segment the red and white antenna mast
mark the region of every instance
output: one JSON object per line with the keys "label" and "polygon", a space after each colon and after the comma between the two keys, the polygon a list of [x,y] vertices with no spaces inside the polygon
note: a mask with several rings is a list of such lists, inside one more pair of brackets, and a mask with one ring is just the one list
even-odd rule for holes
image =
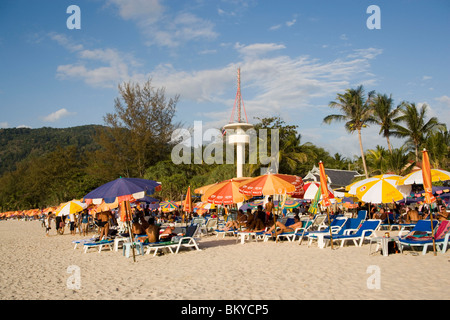
{"label": "red and white antenna mast", "polygon": [[[237,75],[237,92],[233,109],[230,120],[230,123],[236,122],[239,123],[243,122],[242,119],[241,113],[241,109],[245,110],[244,111],[245,117],[245,123],[248,123],[248,121],[246,113],[244,104],[241,93],[241,85],[240,68],[238,68]],[[237,104],[237,121],[233,121],[234,114],[236,107]],[[242,109],[241,107],[242,104]]]}

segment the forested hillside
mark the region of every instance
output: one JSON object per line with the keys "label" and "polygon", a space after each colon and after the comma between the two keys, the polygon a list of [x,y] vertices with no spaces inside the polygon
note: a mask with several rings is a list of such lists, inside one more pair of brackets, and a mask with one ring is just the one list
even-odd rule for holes
{"label": "forested hillside", "polygon": [[27,159],[38,158],[56,150],[59,147],[75,146],[81,151],[93,151],[99,148],[99,145],[95,142],[93,138],[97,130],[102,128],[102,126],[96,125],[87,125],[60,129],[56,128],[45,127],[36,129],[22,128],[0,129],[0,176],[9,171],[15,171],[17,163]]}

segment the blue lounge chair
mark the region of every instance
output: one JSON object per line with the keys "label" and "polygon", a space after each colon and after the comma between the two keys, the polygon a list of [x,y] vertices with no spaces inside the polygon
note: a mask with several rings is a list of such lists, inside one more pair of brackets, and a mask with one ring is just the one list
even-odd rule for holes
{"label": "blue lounge chair", "polygon": [[318,231],[312,231],[307,233],[306,236],[309,240],[308,245],[309,247],[311,245],[313,240],[317,240],[318,238],[322,236],[329,235],[331,228],[331,233],[334,234],[338,234],[340,231],[345,225],[348,219],[349,218],[343,217],[338,217],[333,220],[332,221],[330,226],[322,230]]}
{"label": "blue lounge chair", "polygon": [[99,254],[102,250],[104,246],[109,247],[110,250],[113,251],[113,249],[112,245],[114,244],[114,240],[110,239],[104,239],[97,241],[87,242],[83,243],[84,251],[84,253],[87,253],[88,250],[92,248],[97,249],[98,247],[98,249]]}
{"label": "blue lounge chair", "polygon": [[359,210],[357,215],[357,219],[358,218],[362,220],[366,220],[367,216],[367,210]]}
{"label": "blue lounge chair", "polygon": [[[433,246],[433,238],[431,234],[431,220],[419,220],[416,226],[409,234],[399,238],[399,241],[401,245],[403,250],[404,247],[423,247],[422,254],[425,255],[429,247]],[[438,249],[443,253],[446,251],[450,234],[450,220],[441,221],[438,228],[436,228],[437,222],[436,220],[433,220],[434,226],[433,225],[434,231],[435,243]]]}
{"label": "blue lounge chair", "polygon": [[[341,241],[341,246],[342,248],[347,240],[352,240],[356,246],[361,246],[366,238],[373,235],[376,229],[378,229],[382,221],[378,219],[369,219],[362,222],[361,226],[356,230],[347,230],[344,234],[338,235],[333,236],[333,241]],[[329,242],[330,240],[330,236],[325,236],[324,239]],[[359,244],[357,243],[359,239]]]}

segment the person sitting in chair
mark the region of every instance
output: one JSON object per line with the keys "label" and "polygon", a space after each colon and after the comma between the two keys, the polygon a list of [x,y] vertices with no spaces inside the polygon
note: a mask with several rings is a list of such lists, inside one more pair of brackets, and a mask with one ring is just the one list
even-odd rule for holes
{"label": "person sitting in chair", "polygon": [[270,228],[266,232],[271,234],[274,231],[277,226],[281,230],[277,231],[277,235],[278,234],[286,232],[293,232],[296,230],[294,229],[300,228],[304,225],[303,224],[300,220],[300,218],[296,215],[294,218],[294,223],[291,225],[287,226],[284,224],[278,221]]}

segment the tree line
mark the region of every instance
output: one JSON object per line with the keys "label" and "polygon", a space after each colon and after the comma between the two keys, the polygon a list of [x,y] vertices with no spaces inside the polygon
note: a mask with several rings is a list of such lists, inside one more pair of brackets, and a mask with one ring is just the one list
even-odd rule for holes
{"label": "tree line", "polygon": [[[164,88],[154,88],[149,80],[143,84],[129,82],[118,85],[119,97],[114,100],[114,112],[104,115],[105,126],[91,126],[52,130],[43,128],[41,129],[6,129],[0,131],[0,142],[4,146],[14,140],[23,142],[9,153],[4,151],[0,158],[2,161],[2,173],[0,173],[0,211],[23,210],[25,209],[53,206],[65,201],[82,197],[101,184],[122,177],[139,177],[161,182],[164,189],[156,195],[162,200],[180,200],[185,195],[188,185],[192,189],[234,177],[236,169],[234,164],[174,164],[170,157],[175,141],[171,141],[172,133],[183,124],[174,122],[179,96],[166,97]],[[339,109],[342,114],[333,114],[324,119],[324,122],[345,121],[345,127],[351,133],[357,131],[360,137],[361,157],[347,158],[338,153],[332,155],[328,151],[309,142],[303,142],[297,126],[288,124],[280,117],[256,118],[257,122],[254,126],[257,129],[279,129],[278,172],[303,176],[320,160],[325,161],[327,168],[353,170],[366,173],[366,175],[391,172],[403,175],[417,160],[418,149],[425,147],[430,151],[430,157],[434,165],[448,170],[450,148],[448,129],[434,118],[427,119],[426,106],[419,108],[415,104],[403,102],[394,108],[392,97],[370,92],[366,98],[362,87],[347,90],[345,93],[337,94],[336,100],[330,103],[330,107]],[[361,130],[371,123],[380,126],[380,134],[386,137],[387,147],[377,146],[375,150],[362,150]],[[244,165],[244,176],[257,176],[265,166],[259,162]],[[390,136],[402,137],[407,139],[401,148],[392,148],[389,139]],[[29,138],[40,130],[45,129],[48,144],[36,138]],[[16,152],[6,167],[3,160]],[[206,146],[201,146],[191,152],[202,152]],[[267,142],[267,149],[270,155],[270,136]],[[27,157],[18,155],[20,152],[29,152]],[[60,134],[60,139],[54,138]]]}

